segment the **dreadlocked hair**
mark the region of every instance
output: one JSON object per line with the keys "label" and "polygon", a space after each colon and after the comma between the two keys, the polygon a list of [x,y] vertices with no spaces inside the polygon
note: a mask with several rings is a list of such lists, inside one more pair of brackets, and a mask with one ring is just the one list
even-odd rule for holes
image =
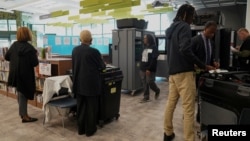
{"label": "dreadlocked hair", "polygon": [[195,8],[192,6],[188,4],[183,4],[178,10],[176,16],[173,21],[175,21],[173,22],[181,20],[187,22],[188,20],[193,19],[193,18],[195,14]]}

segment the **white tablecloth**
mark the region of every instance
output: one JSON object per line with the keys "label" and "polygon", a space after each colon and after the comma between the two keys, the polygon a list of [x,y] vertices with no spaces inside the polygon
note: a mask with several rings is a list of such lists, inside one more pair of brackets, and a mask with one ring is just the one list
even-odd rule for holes
{"label": "white tablecloth", "polygon": [[[46,104],[52,99],[52,98],[55,93],[59,93],[58,92],[62,86],[63,87],[68,88],[69,94],[72,94],[72,81],[69,75],[64,75],[62,76],[58,76],[50,77],[46,78],[44,83],[43,94],[42,93],[43,99],[43,108],[45,115],[45,122],[46,122],[50,121],[54,114],[58,114],[59,113],[54,111],[56,111],[55,107],[53,107]],[[68,109],[60,109],[62,113],[66,113]]]}

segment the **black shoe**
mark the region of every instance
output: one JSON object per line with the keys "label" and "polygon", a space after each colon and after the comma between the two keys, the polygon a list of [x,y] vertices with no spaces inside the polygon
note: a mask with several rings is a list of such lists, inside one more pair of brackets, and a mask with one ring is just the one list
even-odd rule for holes
{"label": "black shoe", "polygon": [[174,139],[175,135],[173,132],[173,134],[168,136],[164,133],[164,141],[172,141]]}
{"label": "black shoe", "polygon": [[158,99],[160,94],[160,88],[155,94],[155,99]]}
{"label": "black shoe", "polygon": [[92,132],[90,133],[86,133],[87,138],[88,137],[92,136],[96,133],[97,129],[97,128]]}
{"label": "black shoe", "polygon": [[29,119],[22,119],[22,123],[33,122],[37,121],[39,119],[35,118],[29,117]]}

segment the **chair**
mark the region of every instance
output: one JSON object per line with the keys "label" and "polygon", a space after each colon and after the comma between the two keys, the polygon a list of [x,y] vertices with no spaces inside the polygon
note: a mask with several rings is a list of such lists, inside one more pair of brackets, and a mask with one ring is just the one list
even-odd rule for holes
{"label": "chair", "polygon": [[[53,94],[56,96],[52,96],[54,97],[45,105],[55,107],[58,112],[59,116],[61,116],[62,120],[63,130],[64,128],[64,117],[65,117],[63,113],[59,110],[61,109],[65,109],[68,108],[68,109],[76,106],[77,104],[77,103],[76,99],[69,95],[68,92],[66,92],[65,88],[61,88],[58,95],[57,94]],[[45,115],[44,117],[43,124],[45,124]],[[60,92],[61,90],[64,92]],[[65,114],[68,115],[68,114],[69,113]]]}
{"label": "chair", "polygon": [[240,116],[239,123],[241,125],[250,125],[250,109],[248,108],[243,108]]}

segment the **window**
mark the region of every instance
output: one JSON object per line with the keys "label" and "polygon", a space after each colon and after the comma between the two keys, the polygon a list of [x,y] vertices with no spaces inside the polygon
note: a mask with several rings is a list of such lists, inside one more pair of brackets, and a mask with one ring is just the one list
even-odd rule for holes
{"label": "window", "polygon": [[81,31],[82,31],[81,27],[83,27],[79,24],[75,24],[72,28],[72,36],[79,36]]}
{"label": "window", "polygon": [[68,36],[72,36],[72,28],[74,27],[67,27],[66,30],[66,35]]}
{"label": "window", "polygon": [[16,20],[8,20],[9,26],[9,31],[17,31]]}
{"label": "window", "polygon": [[45,31],[46,35],[48,32],[49,34],[53,33],[57,35],[66,35],[66,31],[65,27],[53,26],[51,26],[45,25]]}
{"label": "window", "polygon": [[91,33],[94,34],[102,34],[103,33],[102,30],[102,24],[92,24],[91,29]]}
{"label": "window", "polygon": [[112,30],[115,29],[115,24],[114,19],[110,19],[112,20],[108,20],[108,23],[103,24],[103,34],[112,33]]}
{"label": "window", "polygon": [[176,14],[172,12],[168,12],[168,14],[161,14],[161,30],[164,31],[170,26],[173,21],[175,15]]}
{"label": "window", "polygon": [[149,21],[148,22],[147,30],[152,31],[160,31],[160,14],[156,14],[152,15],[148,15],[144,16],[145,21]]}
{"label": "window", "polygon": [[7,25],[7,20],[0,20],[0,31],[8,31],[8,25],[7,27],[8,23]]}
{"label": "window", "polygon": [[41,24],[33,24],[32,26],[32,30],[37,31],[44,33],[45,29],[44,30],[45,25]]}
{"label": "window", "polygon": [[8,39],[6,38],[0,38],[0,48],[5,47],[9,47],[10,45],[10,43]]}

